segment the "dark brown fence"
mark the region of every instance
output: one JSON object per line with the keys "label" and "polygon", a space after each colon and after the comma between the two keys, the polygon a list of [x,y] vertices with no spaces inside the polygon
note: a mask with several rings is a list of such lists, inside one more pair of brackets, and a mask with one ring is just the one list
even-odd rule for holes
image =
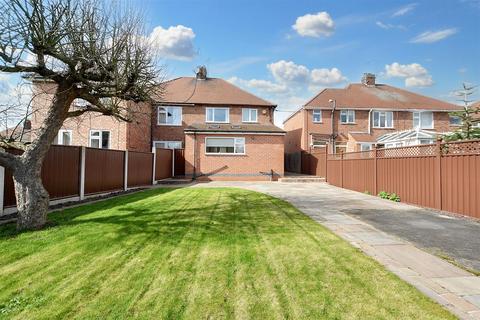
{"label": "dark brown fence", "polygon": [[293,153],[285,154],[284,159],[284,164],[285,168],[284,168],[286,172],[301,173],[302,152],[297,152]]}
{"label": "dark brown fence", "polygon": [[151,185],[153,176],[153,153],[148,153],[128,151],[128,177],[127,181],[128,187]]}
{"label": "dark brown fence", "polygon": [[434,145],[425,145],[349,153],[328,155],[326,170],[327,181],[333,185],[361,192],[368,192],[374,194],[384,191],[397,194],[403,202],[461,214],[480,219],[480,154],[480,140],[462,142],[448,143],[438,143]]}
{"label": "dark brown fence", "polygon": [[[44,160],[42,170],[42,181],[52,200],[65,199],[74,200],[74,196],[81,199],[86,195],[123,190],[128,187],[136,187],[152,184],[154,153],[128,152],[108,149],[84,148],[76,146],[68,146],[52,145],[49,150]],[[164,149],[157,149],[155,171],[155,180],[165,179],[172,176],[172,150]],[[16,203],[12,174],[9,170],[5,170],[4,177],[4,191],[3,204],[4,208],[14,207]],[[125,185],[124,173],[127,173],[127,185]],[[125,158],[128,154],[127,169],[125,165]],[[11,153],[21,154],[17,150]]]}
{"label": "dark brown fence", "polygon": [[184,149],[175,149],[174,152],[174,175],[177,176],[184,176],[185,174],[185,166]]}
{"label": "dark brown fence", "polygon": [[[79,177],[80,163],[80,147],[70,146],[61,146],[53,145],[49,150],[44,160],[42,168],[42,181],[51,198],[56,199],[78,196],[80,191]],[[16,206],[16,202],[14,189],[14,185],[11,172],[5,169],[4,184],[4,207]]]}
{"label": "dark brown fence", "polygon": [[326,173],[326,148],[322,148],[320,149],[316,149],[311,153],[302,152],[301,157],[301,173],[306,174],[318,176],[325,177]]}
{"label": "dark brown fence", "polygon": [[111,150],[91,148],[86,148],[85,163],[85,194],[90,194],[111,191],[120,190],[124,188],[124,170],[125,152],[117,150]]}
{"label": "dark brown fence", "polygon": [[160,180],[172,177],[172,159],[173,153],[171,149],[165,149],[157,148],[155,152],[156,156],[155,165],[155,178],[156,180]]}

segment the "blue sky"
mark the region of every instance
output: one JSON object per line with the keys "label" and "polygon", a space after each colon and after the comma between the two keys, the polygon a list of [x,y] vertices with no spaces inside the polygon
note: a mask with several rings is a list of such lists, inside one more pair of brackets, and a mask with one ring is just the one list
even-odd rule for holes
{"label": "blue sky", "polygon": [[[358,82],[364,72],[374,72],[379,82],[389,84],[445,100],[453,101],[452,91],[459,88],[464,81],[480,85],[480,0],[393,1],[163,1],[136,1],[146,14],[149,32],[156,28],[167,68],[166,77],[191,76],[196,66],[202,64],[206,65],[210,76],[227,79],[256,94],[278,104],[280,110],[294,110],[324,87],[343,87],[349,82]],[[286,116],[288,112],[279,112],[277,122]]]}

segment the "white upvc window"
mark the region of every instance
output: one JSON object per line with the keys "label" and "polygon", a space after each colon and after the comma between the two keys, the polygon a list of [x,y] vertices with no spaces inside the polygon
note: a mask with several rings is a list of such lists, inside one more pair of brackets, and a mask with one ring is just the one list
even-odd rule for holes
{"label": "white upvc window", "polygon": [[258,111],[257,109],[247,108],[243,108],[242,111],[242,122],[251,122],[255,123],[258,122]]}
{"label": "white upvc window", "polygon": [[413,112],[413,127],[416,129],[432,129],[434,128],[433,121],[433,112],[429,111],[423,111],[421,112]]}
{"label": "white upvc window", "polygon": [[53,144],[64,145],[72,145],[72,130],[66,130],[62,129],[58,132],[57,136],[54,141]]}
{"label": "white upvc window", "polygon": [[174,106],[158,106],[157,109],[157,124],[159,125],[163,125],[180,126],[182,123],[182,107]]}
{"label": "white upvc window", "polygon": [[370,151],[372,148],[372,144],[368,143],[361,143],[360,146],[360,150],[363,151]]}
{"label": "white upvc window", "polygon": [[96,148],[109,149],[110,147],[110,131],[106,130],[90,130],[89,145],[91,147]]}
{"label": "white upvc window", "polygon": [[245,138],[231,137],[205,137],[205,154],[245,154]]}
{"label": "white upvc window", "polygon": [[461,126],[462,124],[462,120],[459,116],[455,116],[451,115],[449,117],[449,122],[451,126]]}
{"label": "white upvc window", "polygon": [[182,141],[154,141],[154,148],[174,149],[182,149],[182,145],[183,145]]}
{"label": "white upvc window", "polygon": [[206,108],[206,122],[227,123],[229,122],[229,108]]}
{"label": "white upvc window", "polygon": [[393,128],[393,112],[389,111],[374,111],[373,114],[373,127],[376,128]]}
{"label": "white upvc window", "polygon": [[322,121],[322,114],[320,109],[314,109],[312,113],[313,117],[313,122],[316,123],[321,123]]}
{"label": "white upvc window", "polygon": [[355,111],[353,110],[341,110],[340,113],[340,122],[344,124],[348,124],[355,123]]}

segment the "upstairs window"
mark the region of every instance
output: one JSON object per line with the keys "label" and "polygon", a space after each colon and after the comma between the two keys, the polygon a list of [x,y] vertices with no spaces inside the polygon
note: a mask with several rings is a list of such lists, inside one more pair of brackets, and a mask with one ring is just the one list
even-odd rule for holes
{"label": "upstairs window", "polygon": [[181,107],[177,107],[167,106],[168,107],[159,106],[157,110],[157,124],[160,125],[177,125],[177,126],[182,124],[182,109]]}
{"label": "upstairs window", "polygon": [[104,130],[90,130],[89,146],[95,148],[109,149],[110,147],[110,131]]}
{"label": "upstairs window", "polygon": [[227,108],[206,108],[206,122],[229,123],[229,109]]}
{"label": "upstairs window", "polygon": [[72,143],[72,131],[70,130],[65,130],[61,129],[63,130],[59,130],[58,134],[53,143],[53,144],[64,145],[71,145]]}
{"label": "upstairs window", "polygon": [[231,138],[208,137],[206,140],[206,154],[245,154],[245,138]]}
{"label": "upstairs window", "polygon": [[433,112],[413,112],[413,127],[416,129],[433,129]]}
{"label": "upstairs window", "polygon": [[313,112],[313,122],[316,123],[321,123],[322,121],[322,117],[321,110],[317,109],[314,109]]}
{"label": "upstairs window", "polygon": [[462,121],[460,117],[456,116],[450,116],[449,118],[449,122],[451,126],[460,126],[462,125]]}
{"label": "upstairs window", "polygon": [[353,110],[341,110],[340,115],[340,122],[343,124],[348,124],[355,123],[355,111]]}
{"label": "upstairs window", "polygon": [[378,128],[393,128],[393,112],[389,111],[374,111],[373,114],[373,127]]}
{"label": "upstairs window", "polygon": [[243,108],[242,111],[242,122],[257,122],[258,120],[258,113],[257,109]]}

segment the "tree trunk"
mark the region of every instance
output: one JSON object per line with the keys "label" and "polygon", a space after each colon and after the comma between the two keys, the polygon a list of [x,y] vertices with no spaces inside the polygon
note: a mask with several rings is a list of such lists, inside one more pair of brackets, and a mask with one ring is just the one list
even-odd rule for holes
{"label": "tree trunk", "polygon": [[39,167],[41,167],[41,163],[29,168],[23,167],[14,171],[13,178],[14,179],[18,213],[17,220],[17,230],[36,229],[40,229],[44,227],[47,221],[47,214],[49,203],[49,195],[42,183]]}

